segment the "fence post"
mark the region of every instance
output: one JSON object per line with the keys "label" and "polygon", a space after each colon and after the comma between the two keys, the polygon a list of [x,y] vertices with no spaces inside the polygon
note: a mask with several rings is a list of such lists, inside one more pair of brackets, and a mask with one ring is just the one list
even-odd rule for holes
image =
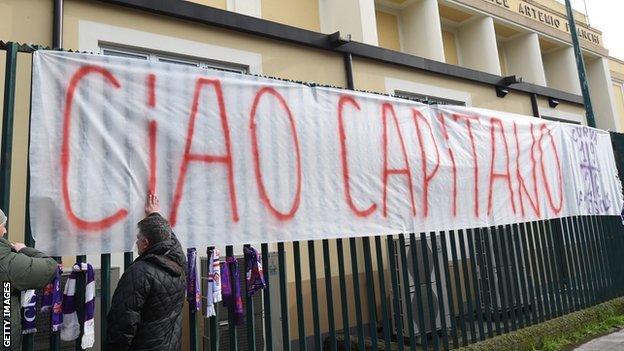
{"label": "fence post", "polygon": [[[17,43],[9,42],[6,46],[6,63],[4,88],[3,111],[2,134],[2,143],[0,149],[0,207],[5,213],[9,218],[10,204],[10,186],[12,151],[13,131],[15,96],[16,74],[17,59],[18,47]],[[8,229],[9,222],[5,225]]]}

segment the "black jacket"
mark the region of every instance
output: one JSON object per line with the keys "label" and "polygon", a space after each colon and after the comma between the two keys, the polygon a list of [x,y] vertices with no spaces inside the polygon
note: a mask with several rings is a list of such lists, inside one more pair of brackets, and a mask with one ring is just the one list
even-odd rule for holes
{"label": "black jacket", "polygon": [[154,350],[165,351],[181,349],[182,335],[182,313],[185,298],[186,276],[186,257],[177,238],[172,234],[170,240],[152,246],[132,263],[121,277],[112,299],[111,309],[108,314],[107,350],[119,351],[126,350]]}

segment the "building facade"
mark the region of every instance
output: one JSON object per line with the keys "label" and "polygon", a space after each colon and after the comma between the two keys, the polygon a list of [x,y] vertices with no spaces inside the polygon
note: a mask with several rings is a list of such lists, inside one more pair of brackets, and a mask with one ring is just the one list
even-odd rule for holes
{"label": "building facade", "polygon": [[[0,0],[0,40],[60,47],[66,49],[226,70],[408,97],[432,103],[458,104],[582,124],[586,122],[577,69],[564,7],[554,0],[205,0],[188,1],[110,0]],[[610,57],[599,29],[589,26],[584,13],[575,13],[598,128],[624,132],[624,61]],[[18,58],[18,86],[16,96],[11,178],[10,211],[10,240],[23,241],[25,221],[30,58],[22,52]],[[345,70],[345,54],[352,60],[352,84]],[[114,254],[113,265],[123,262],[122,254]],[[308,336],[313,333],[309,314],[306,325]],[[327,317],[321,316],[322,329],[327,331]],[[303,281],[310,281],[309,272],[303,271]],[[323,262],[322,252],[317,250],[317,262]],[[332,272],[337,285],[338,273],[334,266]],[[5,62],[5,52],[0,50],[0,61]],[[294,276],[294,268],[289,264],[289,277]],[[279,312],[271,314],[279,325]],[[294,322],[290,327],[294,336],[297,328]],[[0,79],[4,80],[5,70],[0,68]],[[90,257],[89,261],[97,263],[100,257]]]}

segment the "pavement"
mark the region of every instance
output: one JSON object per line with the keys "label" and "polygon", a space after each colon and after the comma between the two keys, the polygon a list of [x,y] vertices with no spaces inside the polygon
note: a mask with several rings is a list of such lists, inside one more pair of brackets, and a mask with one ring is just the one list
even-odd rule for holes
{"label": "pavement", "polygon": [[574,349],[574,351],[620,351],[624,350],[624,328],[618,331],[601,337],[590,341]]}

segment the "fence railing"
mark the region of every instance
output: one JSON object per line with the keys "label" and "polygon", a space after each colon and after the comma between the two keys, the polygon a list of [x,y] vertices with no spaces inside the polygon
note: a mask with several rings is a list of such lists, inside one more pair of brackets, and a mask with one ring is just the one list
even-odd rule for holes
{"label": "fence railing", "polygon": [[[516,330],[594,305],[624,294],[624,233],[620,216],[576,216],[550,220],[464,230],[273,244],[259,243],[267,286],[261,296],[245,297],[246,324],[238,328],[233,321],[233,311],[219,306],[216,316],[208,318],[188,309],[189,348],[196,351],[201,344],[205,350],[231,349],[304,350],[328,349],[337,350],[340,342],[348,350],[354,342],[361,351],[369,343],[374,351],[396,343],[399,349],[452,349]],[[0,207],[8,211],[10,189],[12,130],[15,99],[17,52],[32,52],[39,47],[0,42],[0,49],[6,50],[6,58],[0,180]],[[100,335],[106,335],[106,314],[110,306],[111,290],[111,255],[104,253],[101,257],[100,331]],[[32,335],[24,336],[24,348],[29,351],[36,348],[58,350],[68,345],[61,343],[58,332],[49,332],[49,343],[39,346]],[[614,146],[619,170],[624,169],[623,137],[613,134]],[[28,245],[35,245],[28,223],[28,208],[26,208],[26,240]],[[128,251],[124,256],[124,266],[131,264],[134,255]],[[78,280],[77,294],[84,294],[84,280]],[[234,255],[236,248],[229,246],[224,249],[228,256]],[[350,72],[350,57],[345,57],[346,71]],[[86,256],[77,256],[75,261],[86,261]],[[206,270],[202,268],[202,280],[206,279]],[[97,342],[102,346],[105,341],[102,336]],[[71,348],[81,349],[77,341]]]}

